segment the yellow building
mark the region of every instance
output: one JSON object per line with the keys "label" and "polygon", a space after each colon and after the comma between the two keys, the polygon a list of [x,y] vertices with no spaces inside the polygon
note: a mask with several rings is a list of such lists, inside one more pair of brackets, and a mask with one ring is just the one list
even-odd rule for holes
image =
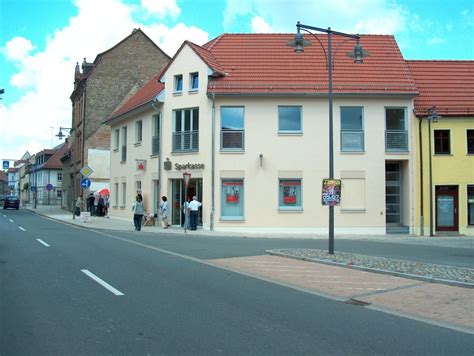
{"label": "yellow building", "polygon": [[418,119],[417,166],[417,192],[419,209],[416,218],[419,234],[431,236],[445,234],[474,235],[474,67],[474,61],[407,61],[420,94],[414,101],[414,113]]}

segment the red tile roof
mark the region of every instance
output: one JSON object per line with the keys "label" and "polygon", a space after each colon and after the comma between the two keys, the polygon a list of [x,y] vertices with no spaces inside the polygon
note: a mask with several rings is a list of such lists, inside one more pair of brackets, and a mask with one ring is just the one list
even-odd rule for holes
{"label": "red tile roof", "polygon": [[160,74],[159,74],[151,79],[141,88],[124,103],[124,104],[111,114],[107,121],[112,120],[141,106],[151,102],[164,88],[164,84],[159,82],[159,78]]}
{"label": "red tile roof", "polygon": [[[305,35],[306,40],[311,40],[312,45],[306,47],[303,53],[296,53],[286,44],[295,38],[293,34],[224,34],[204,45],[203,48],[210,51],[227,75],[210,80],[208,90],[223,94],[285,94],[300,93],[323,94],[328,92],[328,76],[324,52],[316,39],[309,35]],[[363,48],[371,54],[364,59],[364,64],[357,64],[344,54],[353,51],[355,42],[351,40],[344,42],[345,38],[333,35],[332,44],[334,57],[333,84],[333,92],[344,94],[406,94],[413,95],[418,92],[406,63],[393,36],[385,35],[362,35],[360,41]],[[327,48],[327,35],[316,35],[326,50]]]}
{"label": "red tile roof", "polygon": [[67,150],[68,149],[66,144],[64,143],[62,144],[61,144],[59,148],[55,150],[52,156],[46,161],[42,167],[42,168],[47,169],[62,169],[63,165],[61,161],[61,158]]}
{"label": "red tile roof", "polygon": [[437,113],[442,116],[474,116],[474,61],[438,61],[416,60],[409,60],[407,62],[420,93],[421,94],[414,99],[416,115],[426,115],[429,108],[436,105]]}

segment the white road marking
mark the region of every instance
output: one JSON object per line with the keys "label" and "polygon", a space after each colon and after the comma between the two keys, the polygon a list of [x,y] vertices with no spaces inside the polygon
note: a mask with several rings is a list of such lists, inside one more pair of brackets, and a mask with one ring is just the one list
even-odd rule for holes
{"label": "white road marking", "polygon": [[9,222],[11,223],[15,222],[11,219],[9,219]]}
{"label": "white road marking", "polygon": [[118,296],[124,295],[124,294],[107,283],[89,271],[87,270],[81,270],[82,272],[95,281],[114,294]]}
{"label": "white road marking", "polygon": [[45,242],[44,241],[40,239],[36,239],[36,240],[46,247],[50,247],[50,245]]}
{"label": "white road marking", "polygon": [[19,229],[25,232],[26,232],[26,229],[22,228],[24,227],[19,226]]}
{"label": "white road marking", "polygon": [[7,215],[3,214],[3,217],[6,218],[7,218]]}

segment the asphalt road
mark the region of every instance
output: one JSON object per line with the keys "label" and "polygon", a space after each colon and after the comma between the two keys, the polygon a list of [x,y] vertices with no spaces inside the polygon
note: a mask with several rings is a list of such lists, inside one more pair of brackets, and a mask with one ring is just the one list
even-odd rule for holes
{"label": "asphalt road", "polygon": [[[354,354],[359,355],[380,354],[473,355],[474,341],[471,335],[324,298],[236,273],[210,265],[206,259],[260,254],[266,248],[288,247],[290,242],[282,240],[228,239],[179,236],[157,238],[149,233],[99,232],[73,227],[20,211],[7,210],[0,218],[0,355],[151,354],[222,355],[245,354],[273,355],[306,354]],[[304,243],[314,245],[317,241],[301,240],[297,247]]]}

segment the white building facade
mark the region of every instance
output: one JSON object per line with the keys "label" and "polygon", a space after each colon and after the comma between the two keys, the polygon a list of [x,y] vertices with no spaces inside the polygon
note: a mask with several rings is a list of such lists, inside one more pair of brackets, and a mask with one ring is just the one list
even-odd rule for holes
{"label": "white building facade", "polygon": [[[316,44],[301,57],[286,46],[292,35],[223,35],[201,47],[186,41],[154,82],[148,84],[108,119],[112,129],[111,180],[112,216],[132,216],[131,206],[138,191],[143,195],[147,212],[156,215],[160,195],[167,196],[171,209],[172,226],[181,226],[184,221],[181,207],[186,198],[195,196],[203,203],[199,221],[204,229],[224,231],[325,234],[328,228],[328,207],[322,205],[322,181],[329,176],[327,75],[324,59],[318,57]],[[357,65],[347,59],[336,59],[334,95],[334,157],[335,177],[342,180],[341,204],[335,208],[335,234],[382,234],[399,229],[408,232],[414,229],[413,135],[412,108],[416,89],[397,48],[388,52],[383,47],[396,45],[392,36],[366,36],[360,41],[372,53],[366,63]],[[191,177],[187,192],[182,173],[189,173]],[[271,44],[263,49],[257,46],[263,41]]]}

